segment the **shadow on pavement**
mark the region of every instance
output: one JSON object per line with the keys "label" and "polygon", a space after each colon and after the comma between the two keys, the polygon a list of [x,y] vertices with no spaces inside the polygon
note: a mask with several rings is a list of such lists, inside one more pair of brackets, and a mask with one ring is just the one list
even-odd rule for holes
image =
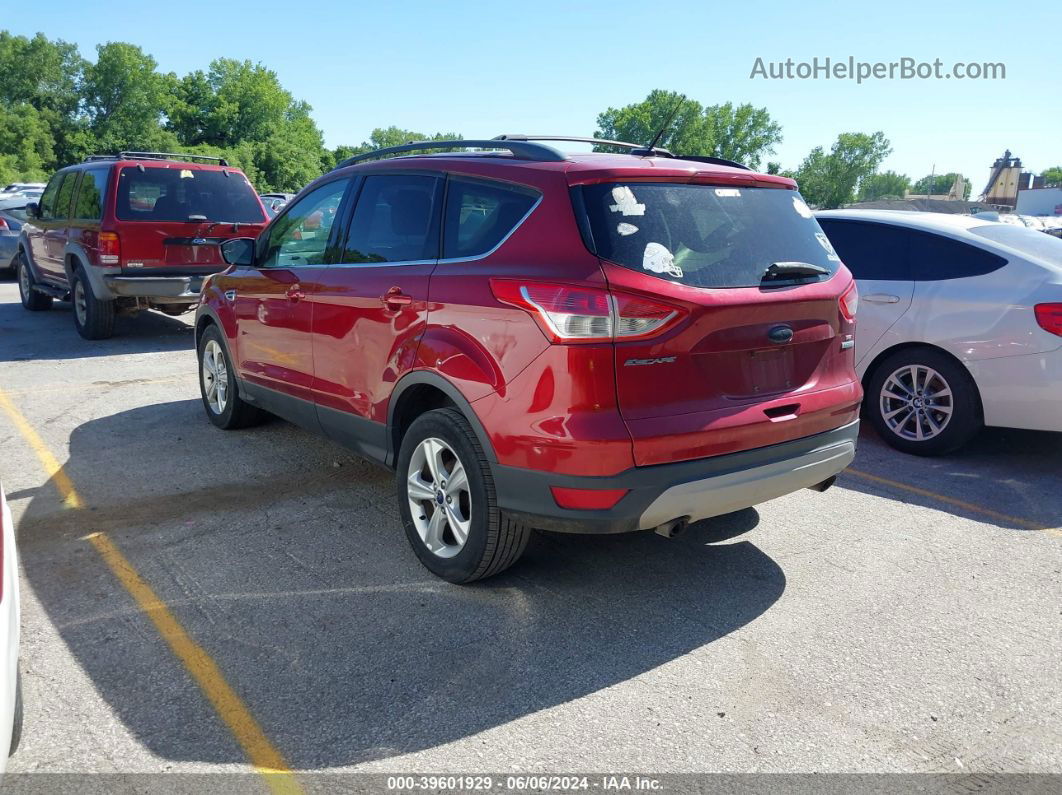
{"label": "shadow on pavement", "polygon": [[[891,448],[864,423],[859,442],[859,452],[851,471],[842,475],[837,484],[843,488],[929,508],[1007,529],[1025,530],[1062,525],[1062,491],[1059,487],[1059,473],[1062,469],[1062,434],[995,428],[986,428],[967,446],[948,456],[931,458],[908,455]],[[921,494],[900,488],[873,478],[885,478],[927,493]]]}
{"label": "shadow on pavement", "polygon": [[[243,432],[224,433],[207,424],[197,400],[142,407],[85,423],[72,433],[66,470],[89,507],[63,512],[52,487],[38,489],[19,524],[19,542],[27,581],[98,692],[143,744],[161,759],[240,763],[245,759],[195,686],[83,536],[104,530],[221,669],[293,768],[312,769],[344,765],[436,747],[590,695],[668,663],[753,621],[777,602],[787,584],[781,568],[752,543],[737,538],[760,521],[752,509],[698,524],[673,541],[648,533],[604,538],[539,534],[517,567],[480,585],[459,587],[435,579],[417,564],[397,518],[391,475],[281,421]],[[704,677],[727,677],[727,670],[703,670]]]}
{"label": "shadow on pavement", "polygon": [[194,345],[191,312],[176,318],[149,309],[131,317],[118,317],[115,324],[115,336],[107,340],[91,341],[80,338],[75,328],[70,303],[54,301],[51,310],[29,313],[19,302],[16,288],[13,301],[0,301],[0,333],[11,340],[0,352],[0,361],[66,360],[90,357],[159,351],[191,350]]}

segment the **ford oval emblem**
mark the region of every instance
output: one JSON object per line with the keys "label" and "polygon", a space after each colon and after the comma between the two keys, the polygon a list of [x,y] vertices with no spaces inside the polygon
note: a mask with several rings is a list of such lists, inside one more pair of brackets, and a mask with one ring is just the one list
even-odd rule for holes
{"label": "ford oval emblem", "polygon": [[794,335],[793,329],[786,325],[780,325],[774,327],[769,330],[767,335],[771,342],[778,344],[785,344],[789,342],[793,339]]}

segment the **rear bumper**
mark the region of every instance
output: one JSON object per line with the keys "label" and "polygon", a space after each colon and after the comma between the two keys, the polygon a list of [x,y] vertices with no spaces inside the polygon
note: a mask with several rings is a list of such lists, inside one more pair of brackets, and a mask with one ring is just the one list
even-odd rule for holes
{"label": "rear bumper", "polygon": [[103,281],[109,292],[116,297],[133,297],[149,299],[157,303],[191,304],[198,302],[204,275],[173,276],[122,276],[104,276]]}
{"label": "rear bumper", "polygon": [[[854,458],[859,427],[858,420],[826,432],[762,448],[678,463],[633,468],[617,475],[604,477],[581,477],[494,465],[493,471],[499,508],[506,514],[536,528],[564,532],[597,534],[618,533],[654,528],[681,517],[691,522],[746,508],[819,483],[843,471]],[[609,510],[571,510],[558,507],[549,487],[554,486],[581,489],[628,489],[628,493]]]}
{"label": "rear bumper", "polygon": [[1062,432],[1062,347],[1049,352],[965,362],[977,385],[981,398],[986,425],[1032,430]]}

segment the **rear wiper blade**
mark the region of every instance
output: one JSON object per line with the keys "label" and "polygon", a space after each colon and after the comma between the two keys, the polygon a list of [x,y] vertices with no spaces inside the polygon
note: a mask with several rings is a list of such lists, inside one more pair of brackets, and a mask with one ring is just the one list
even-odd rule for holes
{"label": "rear wiper blade", "polygon": [[772,281],[808,278],[816,278],[831,273],[827,268],[809,263],[796,261],[781,261],[772,263],[764,271],[761,281]]}

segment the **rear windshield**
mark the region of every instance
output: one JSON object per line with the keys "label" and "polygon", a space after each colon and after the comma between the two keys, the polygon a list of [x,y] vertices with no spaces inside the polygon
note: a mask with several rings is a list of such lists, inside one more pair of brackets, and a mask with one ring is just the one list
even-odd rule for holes
{"label": "rear windshield", "polygon": [[121,220],[166,222],[203,221],[263,224],[266,220],[256,194],[245,177],[237,172],[192,169],[147,167],[143,170],[137,167],[123,167],[120,172],[118,187],[116,215]]}
{"label": "rear windshield", "polygon": [[669,183],[610,183],[583,187],[583,196],[597,255],[619,265],[693,287],[726,288],[759,286],[766,269],[775,262],[800,262],[820,266],[833,275],[840,260],[800,195],[792,190],[768,188],[740,188]]}
{"label": "rear windshield", "polygon": [[1056,238],[1042,231],[1003,223],[992,223],[970,228],[972,233],[1016,250],[1023,254],[1046,262],[1058,267],[1062,267],[1062,239]]}

